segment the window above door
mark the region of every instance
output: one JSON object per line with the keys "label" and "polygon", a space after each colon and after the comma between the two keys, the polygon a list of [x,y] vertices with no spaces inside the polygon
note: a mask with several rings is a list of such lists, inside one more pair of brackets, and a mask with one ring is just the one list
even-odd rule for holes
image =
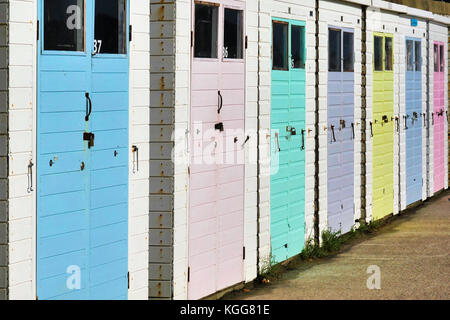
{"label": "window above door", "polygon": [[217,42],[218,38],[218,12],[219,6],[214,4],[205,4],[195,3],[195,15],[194,36],[195,40],[194,47],[194,58],[217,58],[218,54],[217,52],[218,44]]}
{"label": "window above door", "polygon": [[94,43],[93,54],[127,54],[127,0],[95,0],[95,20]]}
{"label": "window above door", "polygon": [[354,34],[351,32],[344,32],[343,35],[343,71],[346,72],[353,72],[354,70]]}
{"label": "window above door", "polygon": [[288,59],[289,61],[288,52],[289,41],[288,34],[289,23],[280,21],[273,21],[272,26],[272,68],[275,70],[289,70]]}
{"label": "window above door", "polygon": [[335,72],[341,72],[342,68],[341,67],[341,30],[337,29],[329,29],[328,34],[329,35],[328,40],[328,62],[329,66],[328,71]]}
{"label": "window above door", "polygon": [[85,0],[43,0],[43,49],[46,51],[57,51],[80,52],[85,52]]}
{"label": "window above door", "polygon": [[305,50],[305,26],[292,25],[291,28],[291,69],[305,69],[305,55],[306,57]]}
{"label": "window above door", "polygon": [[224,8],[224,30],[223,59],[243,59],[243,47],[244,43],[243,32],[244,29],[243,24],[243,11],[228,8]]}

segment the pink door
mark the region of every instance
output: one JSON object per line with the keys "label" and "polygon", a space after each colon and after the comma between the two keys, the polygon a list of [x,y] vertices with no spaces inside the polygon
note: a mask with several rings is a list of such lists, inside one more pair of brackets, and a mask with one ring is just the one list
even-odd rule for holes
{"label": "pink door", "polygon": [[446,119],[444,98],[445,100],[445,83],[444,76],[445,64],[444,43],[434,41],[434,108],[433,113],[434,133],[434,193],[444,188],[445,170],[444,162],[445,160],[444,151],[444,122]]}
{"label": "pink door", "polygon": [[221,0],[193,1],[193,37],[191,87],[191,122],[189,240],[188,299],[201,298],[243,281],[244,237],[244,161],[243,157],[245,117],[245,48],[244,33],[245,1]]}

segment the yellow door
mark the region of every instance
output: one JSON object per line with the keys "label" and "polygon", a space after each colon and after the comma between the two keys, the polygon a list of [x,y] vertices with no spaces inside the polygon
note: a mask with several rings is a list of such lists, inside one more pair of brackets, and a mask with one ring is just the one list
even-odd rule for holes
{"label": "yellow door", "polygon": [[374,58],[373,97],[373,118],[372,122],[373,142],[373,220],[377,220],[386,216],[393,212],[393,200],[394,196],[393,187],[393,148],[394,126],[394,95],[393,58],[393,36],[389,34],[378,33],[374,33]]}

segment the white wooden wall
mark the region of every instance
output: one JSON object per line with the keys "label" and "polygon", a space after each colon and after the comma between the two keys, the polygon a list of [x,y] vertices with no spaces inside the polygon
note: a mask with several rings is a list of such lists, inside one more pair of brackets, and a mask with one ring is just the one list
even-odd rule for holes
{"label": "white wooden wall", "polygon": [[36,295],[35,271],[36,239],[36,221],[35,192],[27,193],[27,168],[30,160],[36,163],[35,151],[36,95],[36,18],[37,0],[28,1],[10,0],[9,5],[10,14],[9,77],[9,134],[10,138],[8,154],[9,158],[9,299],[35,299]]}
{"label": "white wooden wall", "polygon": [[[148,1],[136,0],[130,0],[130,23],[133,29],[132,41],[130,45],[130,101],[129,145],[130,149],[129,154],[129,229],[128,260],[130,276],[130,286],[128,293],[128,299],[148,299],[148,271],[149,267],[148,259],[149,201],[149,150],[150,132],[149,128],[150,110],[150,19],[150,7]],[[134,144],[139,148],[139,171],[133,172],[133,159],[131,148]]]}

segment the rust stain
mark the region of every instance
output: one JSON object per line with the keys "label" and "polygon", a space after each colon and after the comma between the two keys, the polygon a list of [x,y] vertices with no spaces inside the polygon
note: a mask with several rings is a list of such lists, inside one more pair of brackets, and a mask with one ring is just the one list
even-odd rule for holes
{"label": "rust stain", "polygon": [[161,6],[158,10],[157,14],[158,16],[158,20],[164,20],[165,14],[165,6],[163,6],[165,5]]}

